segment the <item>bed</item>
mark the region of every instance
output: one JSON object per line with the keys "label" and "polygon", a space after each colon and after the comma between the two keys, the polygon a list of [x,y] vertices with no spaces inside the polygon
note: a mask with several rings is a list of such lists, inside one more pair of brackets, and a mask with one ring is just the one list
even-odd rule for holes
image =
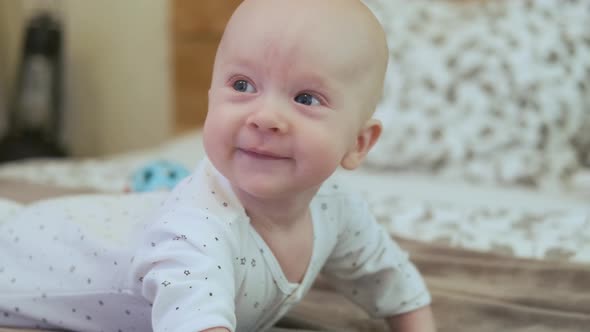
{"label": "bed", "polygon": [[[384,135],[361,169],[352,173],[340,170],[335,175],[364,194],[380,223],[407,249],[425,277],[433,295],[433,308],[440,331],[587,331],[590,321],[590,121],[590,33],[582,28],[590,15],[588,2],[534,1],[508,2],[480,1],[401,2],[397,0],[365,0],[382,21],[390,40],[391,66],[387,75],[385,96],[375,115],[384,123]],[[126,189],[132,172],[147,163],[159,159],[172,160],[192,169],[204,155],[200,130],[196,130],[149,149],[100,158],[73,160],[33,160],[0,166],[0,198],[24,202],[90,192],[120,193]],[[310,294],[277,327],[277,331],[385,331],[383,322],[372,320],[320,280]]]}

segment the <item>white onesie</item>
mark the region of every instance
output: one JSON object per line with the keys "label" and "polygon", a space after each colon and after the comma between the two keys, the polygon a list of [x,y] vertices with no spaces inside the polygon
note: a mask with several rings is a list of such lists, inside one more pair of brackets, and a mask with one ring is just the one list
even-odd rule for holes
{"label": "white onesie", "polygon": [[0,221],[0,325],[28,327],[61,328],[83,331],[157,331],[194,332],[218,326],[234,331],[262,331],[270,327],[306,294],[320,271],[341,292],[376,317],[384,317],[413,310],[428,304],[431,299],[422,279],[407,257],[372,217],[367,206],[359,197],[344,192],[335,183],[326,183],[311,203],[314,236],[312,257],[301,285],[287,280],[272,252],[250,224],[249,219],[226,179],[214,169],[208,160],[204,160],[195,172],[163,199],[164,194],[77,197],[45,202],[26,209],[10,220]]}

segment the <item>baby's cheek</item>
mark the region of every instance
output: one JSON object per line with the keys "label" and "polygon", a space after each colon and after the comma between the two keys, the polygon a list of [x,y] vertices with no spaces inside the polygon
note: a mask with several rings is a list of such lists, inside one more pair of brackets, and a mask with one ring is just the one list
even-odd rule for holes
{"label": "baby's cheek", "polygon": [[211,125],[210,123],[209,125],[204,127],[203,130],[203,145],[205,149],[207,155],[211,155],[211,154],[215,149],[215,142],[216,142],[212,134]]}
{"label": "baby's cheek", "polygon": [[218,163],[223,159],[227,159],[227,151],[228,149],[227,144],[224,143],[226,140],[225,136],[228,134],[224,132],[223,126],[219,126],[219,122],[218,124],[217,121],[209,121],[203,129],[203,144],[206,154],[210,160],[214,163],[216,167],[219,167]]}
{"label": "baby's cheek", "polygon": [[336,143],[333,137],[323,137],[314,142],[310,142],[303,147],[301,151],[305,156],[306,163],[305,172],[312,173],[321,181],[331,175],[339,165],[344,155],[344,151],[341,144]]}

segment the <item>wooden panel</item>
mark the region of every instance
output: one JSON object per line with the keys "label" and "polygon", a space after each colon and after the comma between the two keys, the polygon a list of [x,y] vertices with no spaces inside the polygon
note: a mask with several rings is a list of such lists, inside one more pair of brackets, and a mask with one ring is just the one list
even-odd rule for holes
{"label": "wooden panel", "polygon": [[174,66],[175,126],[177,132],[186,130],[201,126],[205,118],[207,110],[207,92],[209,88],[215,52],[227,21],[241,0],[172,0],[172,46]]}
{"label": "wooden panel", "polygon": [[184,130],[199,126],[204,122],[207,110],[207,95],[210,84],[210,80],[212,72],[212,67],[217,45],[212,43],[195,43],[193,44],[186,44],[177,47],[175,75],[175,84],[176,112],[175,121],[177,130]]}
{"label": "wooden panel", "polygon": [[231,14],[242,0],[175,0],[174,25],[174,30],[182,37],[186,36],[192,38],[199,36],[207,36],[213,34],[221,34]]}

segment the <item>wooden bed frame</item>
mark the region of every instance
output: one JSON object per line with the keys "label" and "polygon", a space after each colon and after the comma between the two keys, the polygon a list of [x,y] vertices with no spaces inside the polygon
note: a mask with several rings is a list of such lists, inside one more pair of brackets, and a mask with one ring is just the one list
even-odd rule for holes
{"label": "wooden bed frame", "polygon": [[175,102],[174,113],[174,128],[177,133],[200,127],[204,121],[207,110],[207,94],[209,87],[215,53],[226,23],[234,10],[240,4],[242,0],[172,0],[171,5],[171,41],[172,45],[174,97]]}

